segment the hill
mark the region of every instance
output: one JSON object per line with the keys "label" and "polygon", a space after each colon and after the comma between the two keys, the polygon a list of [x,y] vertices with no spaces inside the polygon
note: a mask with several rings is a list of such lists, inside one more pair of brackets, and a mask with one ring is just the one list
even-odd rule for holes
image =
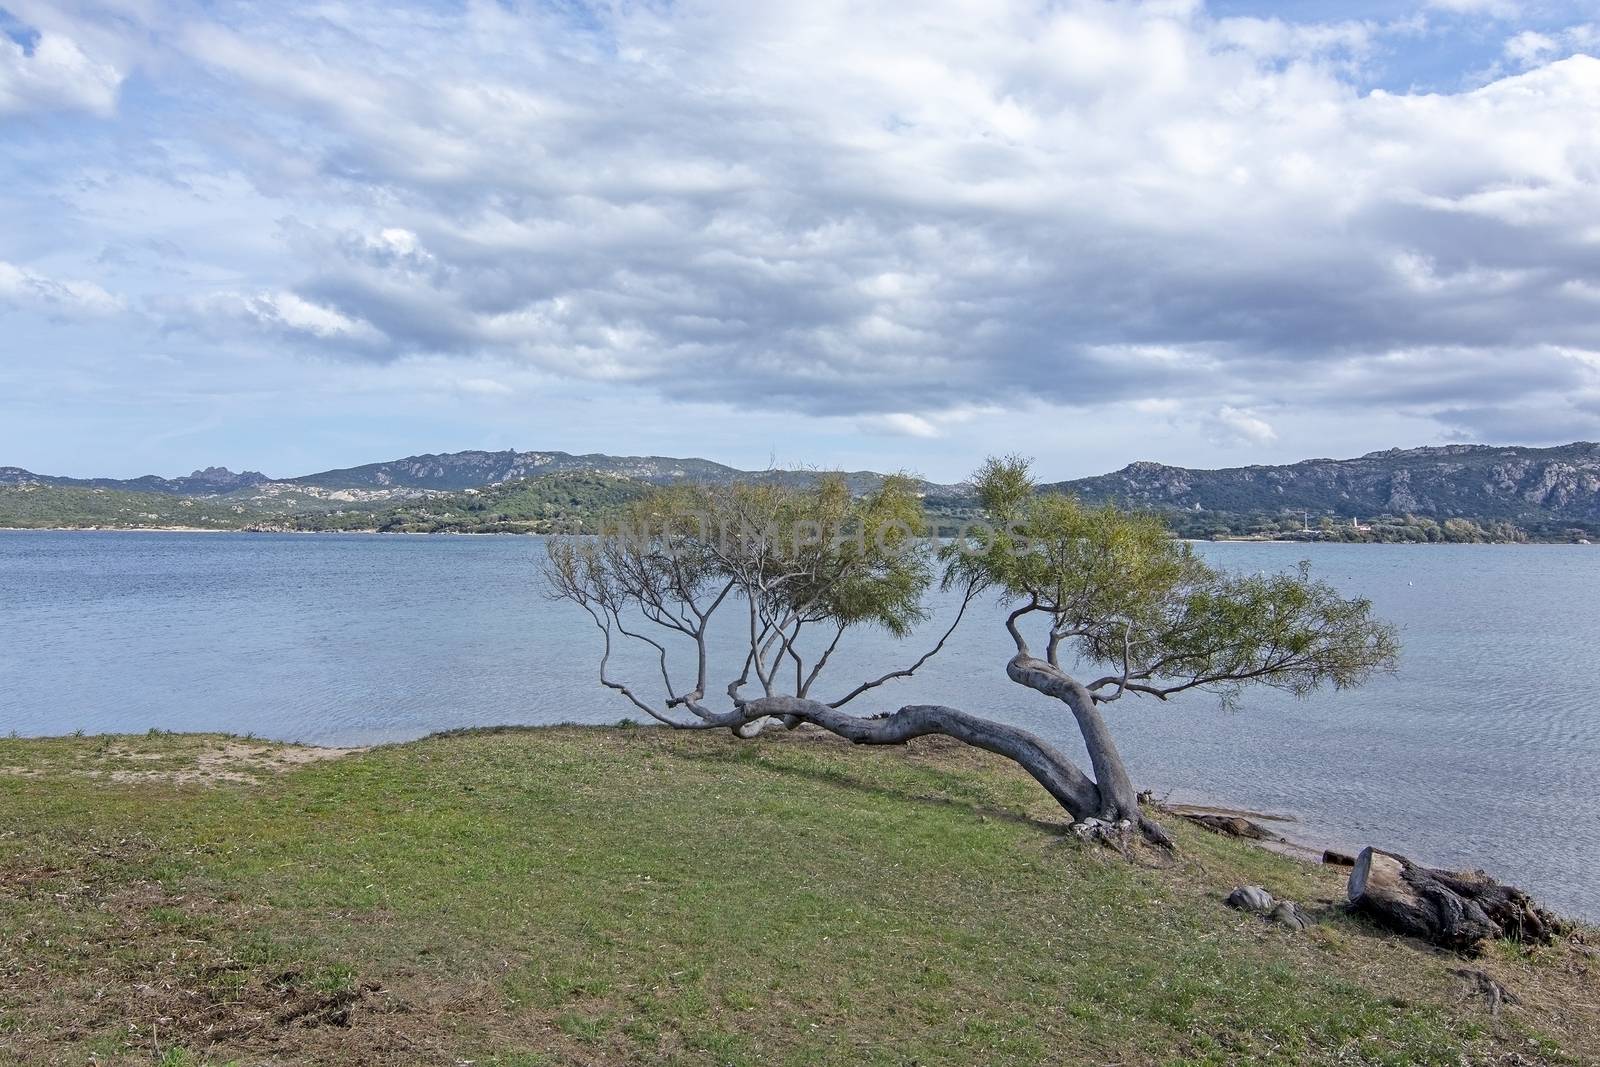
{"label": "hill", "polygon": [[[557,728],[458,734],[342,755],[232,738],[164,735],[0,740],[0,975],[0,1063],[603,1064],[1552,1064],[1600,1062],[1600,971],[1581,943],[1525,952],[1506,942],[1473,962],[1379,933],[1342,909],[1344,870],[1305,863],[1183,824],[1178,860],[1146,867],[1076,841],[1043,790],[1000,758],[927,738],[901,750],[864,748],[802,732],[754,740],[653,729]],[[1315,925],[1300,934],[1222,905],[1228,890],[1246,882],[1301,902]]]}
{"label": "hill", "polygon": [[301,512],[291,517],[293,528],[301,530],[371,529],[381,532],[535,533],[566,529],[596,529],[600,521],[651,488],[643,481],[601,474],[572,472],[548,474],[449,494],[441,493],[391,504]]}
{"label": "hill", "polygon": [[1074,493],[1086,499],[1164,510],[1278,514],[1289,510],[1348,517],[1420,514],[1438,519],[1453,518],[1600,522],[1600,444],[1581,442],[1552,448],[1464,445],[1387,450],[1348,460],[1314,459],[1287,465],[1198,470],[1138,461],[1112,474],[1055,483],[1044,488]]}
{"label": "hill", "polygon": [[0,485],[0,528],[44,529],[89,527],[119,529],[176,528],[217,529],[222,530],[243,529],[271,521],[275,516],[220,497],[192,498],[163,493],[34,483],[18,485]]}
{"label": "hill", "polygon": [[[598,475],[660,485],[686,481],[709,484],[767,480],[796,485],[810,484],[819,474],[812,470],[742,470],[704,459],[596,454],[575,455],[558,451],[531,452],[471,450],[453,453],[425,454],[277,480],[256,472],[233,473],[224,467],[209,467],[182,478],[170,479],[149,475],[134,479],[76,478],[37,474],[19,467],[0,467],[0,487],[30,485],[89,488],[182,495],[236,495],[251,501],[302,494],[304,500],[327,499],[337,503],[414,497],[431,492],[452,492],[556,474]],[[842,472],[854,492],[866,492],[881,484],[884,474],[870,471]],[[927,490],[949,492],[956,487],[924,483]]]}
{"label": "hill", "polygon": [[[530,531],[567,519],[588,520],[651,486],[686,481],[715,484],[754,479],[806,485],[819,473],[805,470],[742,471],[710,460],[511,451],[428,454],[280,480],[212,467],[178,479],[79,479],[42,476],[14,467],[0,468],[0,525],[203,525],[282,529],[479,530]],[[1112,474],[1046,484],[1042,489],[1161,511],[1184,536],[1297,536],[1305,524],[1321,537],[1331,522],[1342,539],[1407,540],[1569,540],[1600,535],[1600,444],[1582,442],[1551,448],[1469,445],[1393,449],[1347,460],[1315,459],[1296,463],[1201,470],[1138,461]],[[956,521],[975,516],[974,502],[962,487],[921,482],[931,512]],[[859,470],[844,475],[854,492],[866,492],[882,483],[883,474]],[[174,520],[172,496],[188,501]],[[52,492],[24,500],[19,494],[40,490]],[[1374,533],[1355,522],[1374,519]]]}
{"label": "hill", "polygon": [[39,475],[17,467],[0,467],[0,486],[40,485],[58,487],[93,488],[178,495],[219,495],[264,484],[270,481],[263,473],[250,471],[235,473],[224,467],[210,467],[196,470],[186,477],[171,479],[150,475],[132,479],[86,478]]}
{"label": "hill", "polygon": [[274,493],[275,485],[223,496],[182,497],[162,493],[38,484],[0,486],[0,528],[206,529],[299,532],[329,531],[505,533],[549,532],[557,529],[594,528],[600,520],[650,489],[646,482],[603,475],[562,473],[454,493],[429,491],[399,499],[384,494],[355,491],[312,492],[305,489]]}

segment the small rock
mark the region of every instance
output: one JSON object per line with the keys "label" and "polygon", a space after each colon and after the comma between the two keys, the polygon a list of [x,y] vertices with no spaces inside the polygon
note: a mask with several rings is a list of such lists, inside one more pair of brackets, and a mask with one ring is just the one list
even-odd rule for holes
{"label": "small rock", "polygon": [[1261,886],[1247,885],[1235,888],[1224,901],[1227,906],[1239,910],[1265,914],[1273,909],[1275,902],[1273,897]]}
{"label": "small rock", "polygon": [[1276,904],[1267,916],[1270,920],[1295,931],[1302,931],[1308,928],[1311,924],[1309,919],[1294,901],[1283,901]]}

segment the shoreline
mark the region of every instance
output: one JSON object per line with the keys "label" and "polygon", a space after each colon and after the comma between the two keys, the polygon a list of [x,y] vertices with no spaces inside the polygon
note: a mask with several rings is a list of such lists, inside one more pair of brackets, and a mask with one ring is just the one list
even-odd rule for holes
{"label": "shoreline", "polygon": [[[551,536],[546,531],[438,530],[433,531],[360,529],[301,530],[170,526],[51,526],[26,527],[0,526],[0,533],[185,533],[308,536],[319,535],[500,537]],[[1430,548],[1459,546],[1474,547],[1560,547],[1589,548],[1596,544],[1567,541],[1479,542],[1331,541],[1272,538],[1229,537],[1225,538],[1173,538],[1178,541],[1192,545],[1221,544],[1345,545]]]}
{"label": "shoreline", "polygon": [[395,536],[456,536],[495,537],[546,536],[531,531],[518,533],[507,531],[435,531],[356,529],[322,530],[270,530],[238,528],[164,526],[156,527],[111,527],[89,526],[39,527],[14,527],[0,526],[0,533],[101,533],[158,534],[183,533],[278,535],[293,536],[336,535]]}

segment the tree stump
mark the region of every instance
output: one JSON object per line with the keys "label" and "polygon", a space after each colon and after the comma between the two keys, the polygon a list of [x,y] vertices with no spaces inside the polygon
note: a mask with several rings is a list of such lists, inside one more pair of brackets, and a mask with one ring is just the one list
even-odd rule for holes
{"label": "tree stump", "polygon": [[1558,932],[1558,922],[1521,890],[1497,882],[1482,871],[1454,872],[1422,867],[1404,857],[1367,847],[1358,856],[1349,879],[1348,897],[1355,909],[1391,930],[1461,952],[1476,953],[1484,940],[1502,937],[1530,943],[1551,943]]}

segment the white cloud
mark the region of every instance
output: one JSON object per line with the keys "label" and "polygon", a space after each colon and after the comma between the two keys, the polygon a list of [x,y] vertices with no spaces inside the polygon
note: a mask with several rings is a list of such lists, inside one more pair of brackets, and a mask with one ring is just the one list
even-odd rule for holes
{"label": "white cloud", "polygon": [[382,342],[382,334],[369,323],[345,314],[331,307],[314,303],[290,291],[261,291],[254,294],[222,292],[185,300],[176,304],[175,322],[204,328],[231,321],[245,325],[252,330],[310,341],[353,344],[363,348]]}
{"label": "white cloud", "polygon": [[865,432],[926,439],[940,437],[942,433],[938,426],[926,418],[912,413],[900,412],[892,412],[860,419],[859,424]]}
{"label": "white cloud", "polygon": [[475,377],[460,379],[457,383],[457,388],[464,393],[484,397],[500,397],[513,395],[515,391],[513,387],[503,382],[488,378]]}
{"label": "white cloud", "polygon": [[[36,204],[66,203],[67,245],[177,248],[185,273],[122,268],[129,286],[172,325],[285,364],[307,348],[373,362],[397,381],[408,358],[457,363],[438,393],[493,395],[511,370],[677,404],[761,407],[887,438],[950,442],[959,411],[1016,412],[1030,405],[1155,421],[1261,446],[1298,421],[1297,406],[1384,412],[1391,422],[1521,400],[1573,380],[1550,348],[1600,349],[1591,300],[1600,191],[1600,61],[1574,55],[1583,27],[1511,38],[1505,58],[1533,69],[1456,93],[1367,92],[1362,67],[1427,25],[1211,18],[1202,4],[933,0],[913,15],[888,2],[771,5],[695,0],[669,5],[595,5],[581,25],[553,6],[428,8],[323,5],[311,19],[266,4],[94,20],[65,0],[49,30],[150,79],[152,96],[189,105],[121,116],[126,156],[95,159],[104,146],[64,130],[4,198],[24,222]],[[1515,5],[1455,0],[1452,9],[1499,18]],[[125,25],[125,52],[89,31]],[[968,423],[1003,434],[1002,416]]]}
{"label": "white cloud", "polygon": [[0,301],[16,307],[43,311],[55,316],[75,317],[108,315],[123,310],[124,302],[97,284],[86,280],[56,279],[0,260]]}
{"label": "white cloud", "polygon": [[1535,66],[1559,48],[1558,42],[1545,34],[1530,30],[1525,30],[1508,39],[1503,48],[1506,56],[1524,67]]}
{"label": "white cloud", "polygon": [[0,115],[37,111],[82,110],[108,116],[114,111],[122,74],[113,66],[95,61],[85,54],[75,41],[52,32],[40,32],[29,48],[0,33]]}
{"label": "white cloud", "polygon": [[1218,408],[1208,423],[1208,434],[1220,444],[1264,445],[1275,441],[1278,435],[1272,425],[1252,411],[1227,405]]}
{"label": "white cloud", "polygon": [[1458,13],[1487,15],[1503,19],[1511,19],[1521,14],[1523,5],[1519,0],[1426,0],[1427,6],[1434,9]]}

